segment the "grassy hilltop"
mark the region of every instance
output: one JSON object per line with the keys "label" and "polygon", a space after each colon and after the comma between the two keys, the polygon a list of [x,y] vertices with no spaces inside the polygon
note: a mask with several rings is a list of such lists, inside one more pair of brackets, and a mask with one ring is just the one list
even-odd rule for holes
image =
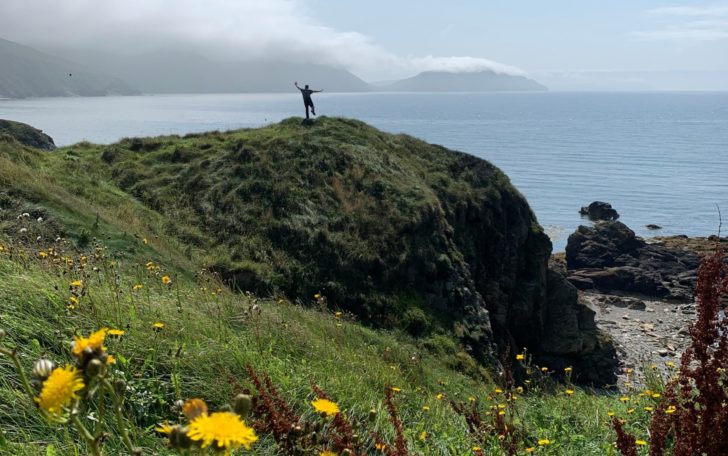
{"label": "grassy hilltop", "polygon": [[[293,118],[261,129],[171,137],[127,139],[108,146],[81,143],[46,153],[0,134],[0,327],[6,331],[3,347],[17,347],[26,371],[40,355],[62,364],[71,360],[69,341],[102,327],[125,330],[120,340],[107,340],[106,347],[117,359],[110,372],[127,383],[123,419],[131,426],[131,439],[147,454],[169,452],[154,427],[164,421],[177,421],[174,401],[201,396],[216,410],[244,389],[256,392],[246,365],[269,378],[302,422],[320,422],[309,402],[316,397],[313,381],[334,399],[355,428],[362,450],[378,455],[377,438],[393,447],[396,437],[386,406],[385,389],[401,389],[394,398],[411,454],[501,454],[504,432],[521,455],[531,448],[539,454],[616,454],[608,411],[629,418],[627,427],[643,437],[652,397],[634,394],[629,403],[574,387],[567,378],[606,368],[600,359],[605,344],[574,296],[545,266],[551,247],[524,200],[498,169],[481,160],[401,135],[384,134],[358,121],[323,118],[308,126]],[[87,450],[75,430],[45,422],[25,395],[9,360],[0,357],[0,454],[84,454]],[[499,349],[508,348],[526,389],[518,388],[494,368]],[[265,432],[265,416],[250,416],[260,436],[254,454],[281,454],[272,434]],[[327,424],[303,454],[318,454],[332,445]],[[109,422],[108,455],[126,451]],[[473,430],[474,406],[483,422]],[[526,359],[513,359],[526,346]],[[566,376],[565,385],[550,379]]]}

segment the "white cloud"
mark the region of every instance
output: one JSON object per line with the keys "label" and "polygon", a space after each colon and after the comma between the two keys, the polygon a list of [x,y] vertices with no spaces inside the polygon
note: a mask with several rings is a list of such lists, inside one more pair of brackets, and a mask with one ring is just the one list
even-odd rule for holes
{"label": "white cloud", "polygon": [[35,45],[62,47],[97,47],[117,52],[136,53],[171,47],[182,47],[214,58],[235,59],[267,58],[311,62],[340,66],[364,75],[410,75],[424,70],[457,71],[492,70],[497,72],[523,74],[519,68],[480,58],[464,56],[446,57],[408,57],[396,55],[377,45],[368,36],[352,31],[340,31],[317,22],[306,10],[305,0],[118,0],[1,0],[0,5],[0,33],[3,38]]}
{"label": "white cloud", "polygon": [[693,42],[722,40],[728,38],[728,6],[677,6],[652,9],[647,12],[663,21],[662,26],[654,30],[634,32],[634,36],[645,40]]}

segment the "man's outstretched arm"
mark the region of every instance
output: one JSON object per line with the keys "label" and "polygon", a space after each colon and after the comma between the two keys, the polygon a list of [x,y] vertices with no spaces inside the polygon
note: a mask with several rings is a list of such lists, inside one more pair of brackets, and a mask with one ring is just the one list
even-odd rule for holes
{"label": "man's outstretched arm", "polygon": [[299,87],[297,82],[298,81],[294,82],[294,86],[298,89],[300,90],[300,87]]}
{"label": "man's outstretched arm", "polygon": [[316,93],[323,92],[323,89],[319,90],[312,90],[313,93]]}

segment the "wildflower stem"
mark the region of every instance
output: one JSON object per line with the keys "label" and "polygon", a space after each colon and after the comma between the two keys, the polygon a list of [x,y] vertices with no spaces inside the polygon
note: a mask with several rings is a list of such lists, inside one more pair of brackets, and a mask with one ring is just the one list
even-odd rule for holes
{"label": "wildflower stem", "polygon": [[83,424],[80,420],[77,413],[75,411],[71,413],[71,419],[81,435],[86,441],[90,448],[92,456],[101,456],[100,450],[98,446],[98,441],[89,431]]}
{"label": "wildflower stem", "polygon": [[113,386],[106,378],[101,381],[111,396],[114,404],[114,410],[118,428],[125,445],[132,454],[137,454],[137,451],[130,438],[122,413],[122,407],[123,403]]}
{"label": "wildflower stem", "polygon": [[26,375],[22,367],[16,350],[0,349],[0,353],[4,354],[10,357],[19,376],[21,380],[24,389],[26,393],[29,397],[32,403],[34,400],[34,396],[33,392]]}

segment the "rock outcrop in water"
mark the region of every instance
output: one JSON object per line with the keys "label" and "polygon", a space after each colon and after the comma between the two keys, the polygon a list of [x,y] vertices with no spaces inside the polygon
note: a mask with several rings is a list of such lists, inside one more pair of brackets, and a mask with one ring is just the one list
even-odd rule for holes
{"label": "rock outcrop in water", "polygon": [[317,291],[325,295],[329,304],[352,312],[371,325],[404,328],[421,338],[442,330],[457,336],[474,358],[491,363],[506,346],[512,355],[526,347],[536,360],[557,369],[573,365],[577,380],[601,384],[613,382],[614,348],[594,325],[593,312],[578,302],[576,289],[561,276],[547,269],[552,246],[522,195],[511,184],[502,172],[484,160],[417,140],[409,136],[385,134],[358,121],[322,118],[305,125],[295,118],[261,129],[174,138],[129,139],[105,148],[101,155],[117,185],[149,206],[194,229],[183,233],[187,243],[216,252],[210,266],[237,287],[263,293],[276,291],[307,302]]}
{"label": "rock outcrop in water", "polygon": [[618,212],[608,203],[599,201],[595,201],[587,206],[580,208],[580,214],[587,217],[591,220],[595,221],[600,220],[605,220],[610,221],[617,220],[619,216]]}

